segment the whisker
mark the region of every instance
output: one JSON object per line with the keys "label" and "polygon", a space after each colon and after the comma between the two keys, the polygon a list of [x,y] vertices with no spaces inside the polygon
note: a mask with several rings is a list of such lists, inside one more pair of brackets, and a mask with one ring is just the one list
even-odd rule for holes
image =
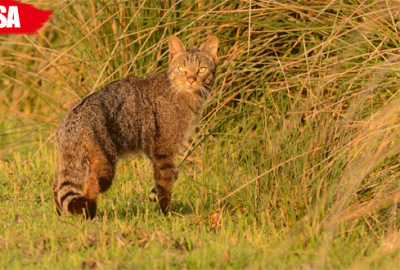
{"label": "whisker", "polygon": [[203,84],[204,87],[209,89],[210,90],[213,88],[209,85]]}
{"label": "whisker", "polygon": [[200,89],[201,95],[202,93],[203,100],[206,99],[209,94],[209,93],[204,86],[201,86]]}

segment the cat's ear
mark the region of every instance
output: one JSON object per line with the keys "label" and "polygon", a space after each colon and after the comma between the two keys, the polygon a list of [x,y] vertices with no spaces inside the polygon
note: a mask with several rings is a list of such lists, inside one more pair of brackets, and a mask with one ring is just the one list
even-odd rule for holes
{"label": "cat's ear", "polygon": [[186,53],[186,50],[183,44],[175,35],[171,35],[169,38],[169,62],[171,62],[174,57],[180,54],[185,53]]}
{"label": "cat's ear", "polygon": [[218,39],[216,36],[212,36],[200,47],[200,51],[205,52],[211,55],[212,56],[215,63],[217,62],[218,43],[219,43]]}

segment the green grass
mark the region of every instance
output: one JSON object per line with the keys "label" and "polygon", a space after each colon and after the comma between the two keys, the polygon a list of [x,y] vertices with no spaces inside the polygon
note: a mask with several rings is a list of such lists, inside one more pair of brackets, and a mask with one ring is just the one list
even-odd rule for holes
{"label": "green grass", "polygon": [[[147,201],[146,195],[153,185],[148,162],[143,159],[137,159],[119,170],[113,188],[99,199],[99,215],[94,221],[84,222],[81,217],[69,216],[60,217],[56,214],[50,191],[55,171],[56,163],[54,152],[45,150],[38,156],[24,163],[17,154],[14,162],[0,164],[1,217],[0,232],[0,264],[6,269],[31,268],[42,269],[92,267],[113,268],[167,269],[249,268],[253,269],[278,268],[393,268],[398,261],[399,254],[397,232],[388,237],[382,232],[372,232],[367,221],[358,220],[355,224],[340,222],[333,228],[321,228],[322,223],[305,216],[294,224],[281,226],[270,209],[250,209],[253,203],[257,208],[258,202],[252,202],[250,192],[242,195],[236,205],[232,201],[229,206],[225,203],[214,205],[220,178],[192,172],[191,166],[185,167],[176,190],[172,206],[173,212],[170,217],[161,216],[155,204]],[[285,219],[286,206],[282,206],[281,218]]]}
{"label": "green grass", "polygon": [[[207,269],[211,268],[270,269],[389,269],[398,268],[400,257],[398,203],[399,199],[400,99],[397,92],[400,87],[398,5],[393,2],[370,1],[363,4],[359,1],[324,2],[312,1],[160,1],[72,1],[53,3],[37,0],[28,3],[54,12],[50,21],[35,35],[0,36],[0,266],[6,269],[29,268],[72,268]],[[98,218],[87,223],[80,217],[56,216],[51,190],[57,167],[53,133],[60,119],[74,101],[113,81],[132,75],[142,76],[167,70],[167,41],[170,34],[176,34],[188,47],[197,46],[213,34],[220,40],[218,77],[207,101],[202,120],[187,152],[182,154],[179,180],[174,191],[171,217],[163,217],[146,196],[153,184],[150,163],[141,157],[120,160],[115,181],[111,189],[100,197]]]}

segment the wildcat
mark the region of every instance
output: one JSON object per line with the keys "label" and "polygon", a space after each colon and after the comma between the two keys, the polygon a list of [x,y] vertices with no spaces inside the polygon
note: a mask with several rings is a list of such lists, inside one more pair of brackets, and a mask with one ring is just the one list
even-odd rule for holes
{"label": "wildcat", "polygon": [[185,49],[183,43],[173,34],[169,39],[169,67],[166,73],[155,74],[147,78],[129,77],[112,83],[76,102],[61,120],[56,132],[59,165],[58,172],[53,188],[54,198],[58,213],[83,214],[85,218],[94,218],[96,214],[98,194],[105,191],[111,186],[115,173],[117,158],[123,154],[140,150],[152,161],[154,174],[155,186],[148,197],[155,199],[164,214],[169,212],[173,187],[178,175],[176,160],[176,154],[186,142],[195,124],[199,121],[205,96],[211,88],[215,78],[217,63],[218,40],[215,36],[211,37],[198,49]]}

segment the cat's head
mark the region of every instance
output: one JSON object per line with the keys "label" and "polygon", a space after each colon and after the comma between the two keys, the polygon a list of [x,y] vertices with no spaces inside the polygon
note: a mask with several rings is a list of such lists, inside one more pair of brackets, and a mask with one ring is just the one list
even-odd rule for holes
{"label": "cat's head", "polygon": [[215,78],[217,63],[218,39],[214,36],[210,37],[199,49],[191,49],[187,50],[182,43],[176,36],[173,35],[169,37],[169,67],[168,71],[170,80],[173,87],[179,91],[186,91],[192,93],[197,93],[201,95],[207,94],[211,88]]}

